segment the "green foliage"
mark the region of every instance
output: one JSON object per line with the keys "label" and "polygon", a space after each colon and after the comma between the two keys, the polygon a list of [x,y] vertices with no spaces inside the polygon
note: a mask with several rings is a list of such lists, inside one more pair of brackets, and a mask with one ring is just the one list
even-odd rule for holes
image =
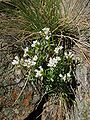
{"label": "green foliage", "polygon": [[58,27],[58,25],[62,24],[60,23],[61,21],[62,16],[61,11],[61,0],[12,0],[12,1],[17,7],[20,11],[22,16],[28,21],[30,25],[28,26],[32,28],[32,30],[36,31],[40,31],[42,29],[47,26],[47,27],[51,29],[51,31]]}

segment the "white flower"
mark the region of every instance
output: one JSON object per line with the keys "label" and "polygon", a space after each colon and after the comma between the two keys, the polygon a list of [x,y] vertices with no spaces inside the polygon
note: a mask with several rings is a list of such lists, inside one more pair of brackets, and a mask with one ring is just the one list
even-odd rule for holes
{"label": "white flower", "polygon": [[23,64],[24,63],[24,59],[22,58],[21,57],[20,64]]}
{"label": "white flower", "polygon": [[68,52],[70,53],[65,52],[64,54],[67,59],[70,58],[71,58],[75,55],[71,52]]}
{"label": "white flower", "polygon": [[61,59],[61,58],[57,56],[56,58],[59,62]]}
{"label": "white flower", "polygon": [[50,38],[47,34],[45,38],[47,40]]}
{"label": "white flower", "polygon": [[56,67],[56,65],[58,62],[59,61],[55,58],[51,58],[50,56],[49,62],[47,66],[52,67]]}
{"label": "white flower", "polygon": [[60,62],[61,58],[57,56],[56,58],[51,58],[50,56],[49,62],[47,66],[52,67],[56,67],[56,66],[59,60]]}
{"label": "white flower", "polygon": [[50,28],[46,28],[46,27],[42,29],[45,35],[45,39],[48,40],[49,39],[51,35],[50,30]]}
{"label": "white flower", "polygon": [[61,46],[57,47],[56,47],[54,51],[57,55],[60,49],[61,50],[64,48]]}
{"label": "white flower", "polygon": [[27,46],[24,50],[24,52],[28,52],[29,48]]}
{"label": "white flower", "polygon": [[59,47],[56,47],[54,51],[57,55],[59,51]]}
{"label": "white flower", "polygon": [[23,65],[24,66],[28,67],[28,69],[31,65],[31,59],[29,58],[27,59],[25,59]]}
{"label": "white flower", "polygon": [[67,77],[71,78],[69,77],[71,77],[70,73],[67,73]]}
{"label": "white flower", "polygon": [[69,56],[71,59],[74,55],[72,52],[69,52]]}
{"label": "white flower", "polygon": [[36,54],[33,58],[33,61],[37,61],[38,58]]}
{"label": "white flower", "polygon": [[36,74],[35,77],[38,78],[36,77],[41,77],[42,75],[43,69],[40,65],[39,69],[41,70],[35,69]]}
{"label": "white flower", "polygon": [[27,60],[26,58],[23,65],[28,67],[28,69],[31,65],[32,66],[36,64],[36,62],[32,60],[29,58]]}
{"label": "white flower", "polygon": [[64,75],[62,79],[65,81],[66,79],[66,75]]}
{"label": "white flower", "polygon": [[50,28],[46,28],[46,27],[42,29],[46,36],[47,34],[48,36],[48,34],[50,30]]}
{"label": "white flower", "polygon": [[58,76],[62,78],[64,76],[62,74],[58,74],[60,75]]}
{"label": "white flower", "polygon": [[32,60],[31,63],[32,66],[36,64],[36,62]]}
{"label": "white flower", "polygon": [[34,47],[37,45],[41,45],[40,44],[36,39],[35,42],[34,40],[31,46]]}
{"label": "white flower", "polygon": [[56,66],[53,64],[55,64],[52,58],[50,56],[49,62],[47,66],[52,67]]}
{"label": "white flower", "polygon": [[55,58],[53,58],[53,61],[56,65],[58,62],[59,61]]}
{"label": "white flower", "polygon": [[29,49],[27,46],[24,50],[24,55],[22,56],[26,57],[28,54],[27,53]]}
{"label": "white flower", "polygon": [[15,56],[15,59],[19,61],[19,60],[18,56]]}
{"label": "white flower", "polygon": [[12,61],[12,64],[15,65],[19,64],[19,60],[18,56],[15,56],[15,60]]}
{"label": "white flower", "polygon": [[31,59],[29,58],[24,60],[26,61],[25,62],[29,64],[30,66],[31,62]]}
{"label": "white flower", "polygon": [[40,71],[44,71],[43,70],[42,66],[39,66]]}
{"label": "white flower", "polygon": [[17,65],[19,62],[17,60],[13,60],[12,63],[13,65]]}
{"label": "white flower", "polygon": [[67,52],[65,52],[64,55],[67,56],[68,56]]}

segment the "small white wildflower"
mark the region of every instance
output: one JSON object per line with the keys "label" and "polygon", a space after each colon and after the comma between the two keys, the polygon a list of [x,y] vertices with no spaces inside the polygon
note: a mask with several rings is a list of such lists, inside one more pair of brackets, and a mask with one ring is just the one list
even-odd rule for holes
{"label": "small white wildflower", "polygon": [[39,66],[40,71],[44,71],[43,70],[42,66]]}
{"label": "small white wildflower", "polygon": [[64,54],[67,59],[70,58],[71,58],[75,55],[71,52],[68,52],[70,53],[65,52]]}
{"label": "small white wildflower", "polygon": [[19,60],[18,56],[15,56],[15,59],[18,60]]}
{"label": "small white wildflower", "polygon": [[49,39],[51,35],[50,30],[50,28],[46,28],[46,27],[41,30],[43,31],[45,35],[45,39],[48,40]]}
{"label": "small white wildflower", "polygon": [[59,48],[57,46],[54,51],[57,55],[59,51]]}
{"label": "small white wildflower", "polygon": [[67,73],[67,77],[71,78],[69,77],[71,77],[70,73]]}
{"label": "small white wildflower", "polygon": [[31,59],[29,58],[27,59],[25,59],[23,63],[23,66],[25,66],[29,68],[31,65]]}
{"label": "small white wildflower", "polygon": [[29,58],[24,60],[26,61],[25,62],[30,65],[31,63],[31,59]]}
{"label": "small white wildflower", "polygon": [[62,79],[65,81],[66,79],[66,75],[64,75]]}
{"label": "small white wildflower", "polygon": [[36,62],[32,60],[31,62],[31,66],[37,65],[36,64]]}
{"label": "small white wildflower", "polygon": [[13,60],[12,63],[13,65],[17,65],[19,62],[17,60]]}
{"label": "small white wildflower", "polygon": [[55,58],[53,58],[53,61],[56,65],[58,62],[59,61]]}
{"label": "small white wildflower", "polygon": [[29,49],[27,46],[24,50],[24,55],[22,56],[26,57],[28,54],[27,53]]}
{"label": "small white wildflower", "polygon": [[40,70],[35,69],[36,74],[35,77],[38,78],[36,77],[41,77],[42,76],[43,68],[40,66],[39,68]]}
{"label": "small white wildflower", "polygon": [[12,64],[15,65],[19,64],[19,60],[18,56],[15,56],[15,60],[12,61]]}
{"label": "small white wildflower", "polygon": [[36,54],[33,58],[33,61],[37,61],[38,58]]}
{"label": "small white wildflower", "polygon": [[47,40],[50,38],[47,34],[45,38]]}
{"label": "small white wildflower", "polygon": [[24,52],[28,52],[29,48],[27,46],[24,50]]}
{"label": "small white wildflower", "polygon": [[36,39],[35,42],[34,40],[31,46],[34,47],[37,45],[41,45],[40,44]]}
{"label": "small white wildflower", "polygon": [[59,46],[55,48],[54,52],[57,54],[60,52],[58,51],[63,49],[63,47],[61,46]]}
{"label": "small white wildflower", "polygon": [[62,78],[64,76],[62,74],[58,74],[60,75],[58,76]]}
{"label": "small white wildflower", "polygon": [[52,67],[56,67],[57,60],[55,58],[51,58],[50,56],[49,62],[47,66]]}
{"label": "small white wildflower", "polygon": [[64,55],[67,56],[68,56],[67,52],[65,52]]}
{"label": "small white wildflower", "polygon": [[36,77],[41,77],[42,75],[40,71],[37,72],[35,77],[38,78]]}
{"label": "small white wildflower", "polygon": [[74,55],[72,52],[69,52],[69,56],[71,59]]}
{"label": "small white wildflower", "polygon": [[52,58],[50,56],[49,62],[47,66],[52,67],[56,67],[57,64],[60,59],[61,61],[60,57]]}
{"label": "small white wildflower", "polygon": [[46,28],[46,27],[42,29],[46,36],[47,34],[48,36],[48,34],[50,30],[50,28]]}
{"label": "small white wildflower", "polygon": [[61,58],[57,56],[56,58],[59,62],[61,59]]}

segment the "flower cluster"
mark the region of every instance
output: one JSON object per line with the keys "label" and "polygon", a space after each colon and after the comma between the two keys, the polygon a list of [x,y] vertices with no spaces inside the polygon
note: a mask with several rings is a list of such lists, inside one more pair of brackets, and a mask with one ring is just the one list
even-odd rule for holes
{"label": "flower cluster", "polygon": [[[36,55],[33,56],[35,57],[30,58],[28,53],[29,52],[29,48],[27,46],[24,50],[23,48],[24,51],[23,58],[19,59],[18,56],[15,56],[15,58],[12,62],[13,65],[18,65],[19,64],[25,67],[30,68],[32,66],[36,65],[36,61],[38,60],[38,56]],[[29,58],[25,58],[28,56]]]}
{"label": "flower cluster", "polygon": [[63,49],[63,46],[59,46],[55,48],[54,52],[57,54],[59,53],[60,52],[58,51]]}
{"label": "flower cluster", "polygon": [[18,65],[19,64],[19,60],[18,56],[15,56],[15,58],[12,62],[13,65]]}
{"label": "flower cluster", "polygon": [[60,61],[61,60],[60,57],[52,58],[50,57],[48,65],[50,67],[56,67],[56,66],[59,60]]}
{"label": "flower cluster", "polygon": [[[61,90],[64,89],[64,85],[67,86],[65,85],[69,82],[71,85],[74,78],[75,80],[75,73],[74,75],[75,69],[75,67],[77,63],[76,61],[78,60],[74,59],[74,55],[72,51],[68,49],[64,48],[60,42],[60,41],[55,42],[53,46],[52,45],[53,39],[49,39],[51,36],[52,38],[51,33],[49,28],[43,28],[41,32],[40,33],[42,36],[42,38],[45,37],[45,39],[41,39],[32,40],[31,44],[27,47],[23,49],[24,51],[23,57],[20,59],[17,55],[15,58],[12,62],[13,65],[20,66],[20,65],[24,67],[28,72],[28,75],[31,80],[36,84],[37,84],[37,81],[43,81],[42,82],[42,87],[44,90],[45,91],[49,91],[57,88],[57,90]],[[61,87],[62,85],[62,89]],[[38,82],[39,83],[41,82]],[[41,87],[41,84],[40,85]]]}

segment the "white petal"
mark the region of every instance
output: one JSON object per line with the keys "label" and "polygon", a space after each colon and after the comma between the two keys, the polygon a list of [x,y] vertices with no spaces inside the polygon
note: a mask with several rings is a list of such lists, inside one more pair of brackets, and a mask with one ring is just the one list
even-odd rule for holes
{"label": "white petal", "polygon": [[37,61],[38,58],[36,54],[33,58],[33,61]]}
{"label": "white petal", "polygon": [[19,61],[15,60],[14,60],[12,62],[13,65],[17,64],[15,65],[19,64]]}
{"label": "white petal", "polygon": [[59,62],[61,59],[60,57],[56,57],[56,58]]}
{"label": "white petal", "polygon": [[67,73],[67,77],[71,77],[70,73]]}
{"label": "white petal", "polygon": [[67,52],[65,52],[64,55],[67,56],[68,56]]}
{"label": "white petal", "polygon": [[46,36],[45,39],[47,40],[51,37],[48,36]]}
{"label": "white petal", "polygon": [[24,52],[28,52],[28,48],[29,49],[27,46],[24,50]]}
{"label": "white petal", "polygon": [[35,44],[32,44],[31,47],[35,47]]}
{"label": "white petal", "polygon": [[15,59],[18,60],[19,60],[18,56],[15,56]]}
{"label": "white petal", "polygon": [[31,61],[31,65],[35,65],[37,63],[35,61]]}
{"label": "white petal", "polygon": [[64,76],[62,74],[58,74],[60,75],[58,76],[62,78]]}

